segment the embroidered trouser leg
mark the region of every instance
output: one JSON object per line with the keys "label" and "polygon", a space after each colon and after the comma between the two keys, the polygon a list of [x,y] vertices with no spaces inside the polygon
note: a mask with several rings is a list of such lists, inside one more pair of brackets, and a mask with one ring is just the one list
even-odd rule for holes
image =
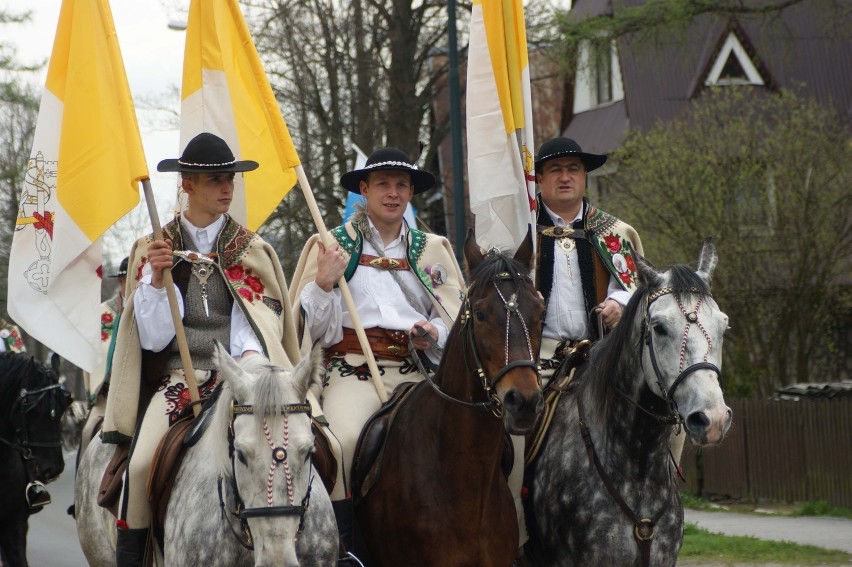
{"label": "embroidered trouser leg", "polygon": [[[331,496],[332,501],[340,500],[348,496],[352,462],[357,442],[364,424],[381,406],[374,384],[366,368],[365,358],[361,355],[347,354],[344,358],[332,358],[328,364],[326,382],[322,404],[325,416],[329,423],[329,428],[339,443],[343,462],[339,462],[337,482]],[[422,375],[417,372],[411,364],[379,359],[376,363],[385,370],[382,379],[388,398],[395,387],[404,382],[418,382],[423,380]]]}
{"label": "embroidered trouser leg", "polygon": [[[134,439],[126,474],[122,501],[120,509],[130,529],[149,528],[151,521],[151,513],[147,493],[147,482],[151,465],[159,442],[183,409],[187,407],[190,400],[183,369],[174,369],[166,376],[150,401],[141,424]],[[211,371],[195,370],[196,380],[200,388],[206,385],[211,375]]]}

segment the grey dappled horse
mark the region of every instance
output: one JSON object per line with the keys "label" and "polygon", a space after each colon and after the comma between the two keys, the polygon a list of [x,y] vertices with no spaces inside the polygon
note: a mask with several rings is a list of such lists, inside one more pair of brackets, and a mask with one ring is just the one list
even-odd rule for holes
{"label": "grey dappled horse", "polygon": [[561,398],[542,449],[526,471],[531,501],[526,509],[531,538],[525,549],[530,564],[551,566],[588,565],[674,565],[683,539],[683,512],[668,443],[675,427],[683,426],[694,445],[719,444],[731,424],[731,410],[725,404],[719,382],[723,336],[729,322],[710,295],[710,279],[718,257],[709,237],[702,248],[697,272],[681,264],[659,271],[641,257],[637,258],[640,288],[633,296],[613,332],[593,347],[589,362],[579,370],[571,389]]}
{"label": "grey dappled horse", "polygon": [[[336,566],[338,547],[337,528],[328,494],[311,462],[315,442],[306,397],[309,387],[319,384],[321,365],[319,349],[291,371],[272,365],[262,356],[251,356],[238,364],[217,344],[216,356],[222,390],[208,416],[209,426],[197,443],[189,448],[178,472],[166,515],[162,562],[166,565],[241,566]],[[78,486],[76,503],[79,533],[84,552],[92,565],[114,565],[114,538],[114,522],[107,525],[93,498],[108,458],[102,457],[104,446],[95,439],[81,462],[78,479],[85,477],[86,487]],[[88,513],[101,517],[87,521]]]}

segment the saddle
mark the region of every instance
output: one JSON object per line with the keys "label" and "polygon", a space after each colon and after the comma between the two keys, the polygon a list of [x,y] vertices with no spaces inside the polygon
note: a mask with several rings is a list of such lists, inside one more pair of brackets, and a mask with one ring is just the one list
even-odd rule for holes
{"label": "saddle", "polygon": [[356,504],[370,493],[377,483],[381,475],[381,463],[385,441],[394,421],[402,402],[417,388],[426,386],[427,382],[404,382],[395,388],[390,399],[375,413],[371,416],[362,429],[356,447],[352,465],[352,494]]}

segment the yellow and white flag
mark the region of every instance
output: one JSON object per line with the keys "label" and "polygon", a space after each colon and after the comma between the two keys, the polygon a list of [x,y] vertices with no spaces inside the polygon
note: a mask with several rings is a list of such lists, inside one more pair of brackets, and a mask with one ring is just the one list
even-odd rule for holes
{"label": "yellow and white flag", "polygon": [[496,247],[515,251],[522,241],[530,224],[534,222],[532,214],[535,190],[533,132],[529,68],[522,0],[474,0],[470,24],[466,93],[468,173],[470,208],[475,217],[477,243],[484,248]]}
{"label": "yellow and white flag", "polygon": [[259,169],[236,176],[234,197],[229,213],[250,230],[257,230],[297,182],[295,168],[300,162],[245,21],[236,0],[192,0],[189,11],[183,75],[181,122],[181,152],[192,138],[202,132],[210,132],[226,140],[237,160],[250,159],[260,163]]}
{"label": "yellow and white flag", "polygon": [[139,203],[138,181],[149,175],[108,0],[63,0],[17,217],[10,257],[8,281],[8,310],[13,319],[33,337],[84,370],[92,371],[101,356],[100,299],[101,277],[101,237],[106,230]]}

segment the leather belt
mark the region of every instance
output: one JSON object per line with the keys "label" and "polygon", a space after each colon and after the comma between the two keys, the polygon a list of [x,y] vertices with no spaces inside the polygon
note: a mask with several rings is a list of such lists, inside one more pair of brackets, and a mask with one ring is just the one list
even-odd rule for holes
{"label": "leather belt", "polygon": [[392,258],[383,256],[381,257],[364,254],[359,257],[359,265],[361,265],[386,270],[409,270],[410,266],[408,260],[405,258]]}
{"label": "leather belt", "polygon": [[[409,355],[408,342],[408,332],[399,330],[391,330],[378,327],[364,329],[371,348],[375,357],[401,361]],[[327,354],[343,354],[347,353],[364,354],[354,329],[343,327],[343,340],[325,349]]]}
{"label": "leather belt", "polygon": [[538,225],[537,228],[537,232],[544,236],[558,239],[561,238],[568,237],[576,239],[588,239],[586,232],[582,229],[567,227],[558,227]]}

